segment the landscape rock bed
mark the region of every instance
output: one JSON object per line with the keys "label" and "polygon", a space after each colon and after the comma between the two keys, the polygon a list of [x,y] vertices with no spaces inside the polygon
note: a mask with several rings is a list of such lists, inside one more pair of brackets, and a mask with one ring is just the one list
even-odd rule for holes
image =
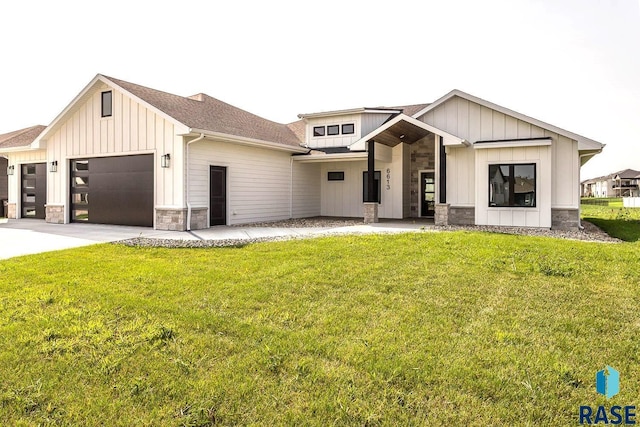
{"label": "landscape rock bed", "polygon": [[[287,240],[344,235],[345,233],[332,232],[331,228],[362,225],[362,221],[355,219],[335,219],[312,218],[308,219],[297,219],[274,222],[256,223],[237,227],[309,228],[326,228],[328,231],[310,235],[298,235],[241,239],[201,240],[160,239],[142,237],[113,242],[116,244],[134,247],[192,248],[233,247],[240,247],[250,244],[271,241],[283,241]],[[620,240],[609,236],[596,226],[588,222],[583,221],[584,230],[566,231],[519,227],[471,226],[436,226],[432,224],[426,224],[415,232],[462,231],[475,231],[517,235],[536,236],[598,242],[619,243]],[[367,234],[360,231],[355,231],[349,235],[360,234]],[[393,234],[393,232],[382,231],[377,234]],[[398,232],[405,232],[405,230],[398,230]]]}

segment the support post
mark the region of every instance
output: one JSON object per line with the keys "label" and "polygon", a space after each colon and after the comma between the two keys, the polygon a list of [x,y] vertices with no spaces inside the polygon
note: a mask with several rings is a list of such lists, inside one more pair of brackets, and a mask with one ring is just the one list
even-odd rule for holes
{"label": "support post", "polygon": [[446,150],[443,141],[443,137],[439,135],[439,203],[443,204],[447,204],[446,189]]}
{"label": "support post", "polygon": [[368,155],[367,184],[368,188],[364,205],[364,223],[378,223],[378,213],[377,190],[375,183],[375,142],[371,139],[368,143]]}

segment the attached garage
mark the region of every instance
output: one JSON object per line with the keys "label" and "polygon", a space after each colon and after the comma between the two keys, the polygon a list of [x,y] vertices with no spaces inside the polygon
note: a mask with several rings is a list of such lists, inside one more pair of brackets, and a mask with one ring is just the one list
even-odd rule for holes
{"label": "attached garage", "polygon": [[104,224],[139,226],[153,226],[154,206],[154,187],[153,154],[144,155],[118,156],[71,160],[70,167],[70,222],[82,222]]}

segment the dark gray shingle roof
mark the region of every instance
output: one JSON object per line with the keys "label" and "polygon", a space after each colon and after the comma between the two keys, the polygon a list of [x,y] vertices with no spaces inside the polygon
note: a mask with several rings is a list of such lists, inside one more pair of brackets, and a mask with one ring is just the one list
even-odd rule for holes
{"label": "dark gray shingle roof", "polygon": [[200,94],[189,97],[183,97],[110,77],[104,77],[178,121],[191,128],[207,131],[217,132],[291,146],[300,147],[302,140],[286,125],[271,121],[231,105],[205,94]]}

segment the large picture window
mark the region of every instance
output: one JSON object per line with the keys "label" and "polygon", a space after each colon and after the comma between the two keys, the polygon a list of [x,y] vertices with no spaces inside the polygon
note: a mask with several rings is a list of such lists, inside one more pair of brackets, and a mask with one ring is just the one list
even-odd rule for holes
{"label": "large picture window", "polygon": [[489,207],[536,207],[536,164],[495,164],[489,166]]}
{"label": "large picture window", "polygon": [[[374,184],[375,188],[374,192],[377,196],[377,200],[370,201],[373,202],[381,203],[381,188],[380,184],[381,176],[381,171],[374,171]],[[364,171],[363,174],[363,202],[368,202],[367,197],[368,199],[368,172]]]}

